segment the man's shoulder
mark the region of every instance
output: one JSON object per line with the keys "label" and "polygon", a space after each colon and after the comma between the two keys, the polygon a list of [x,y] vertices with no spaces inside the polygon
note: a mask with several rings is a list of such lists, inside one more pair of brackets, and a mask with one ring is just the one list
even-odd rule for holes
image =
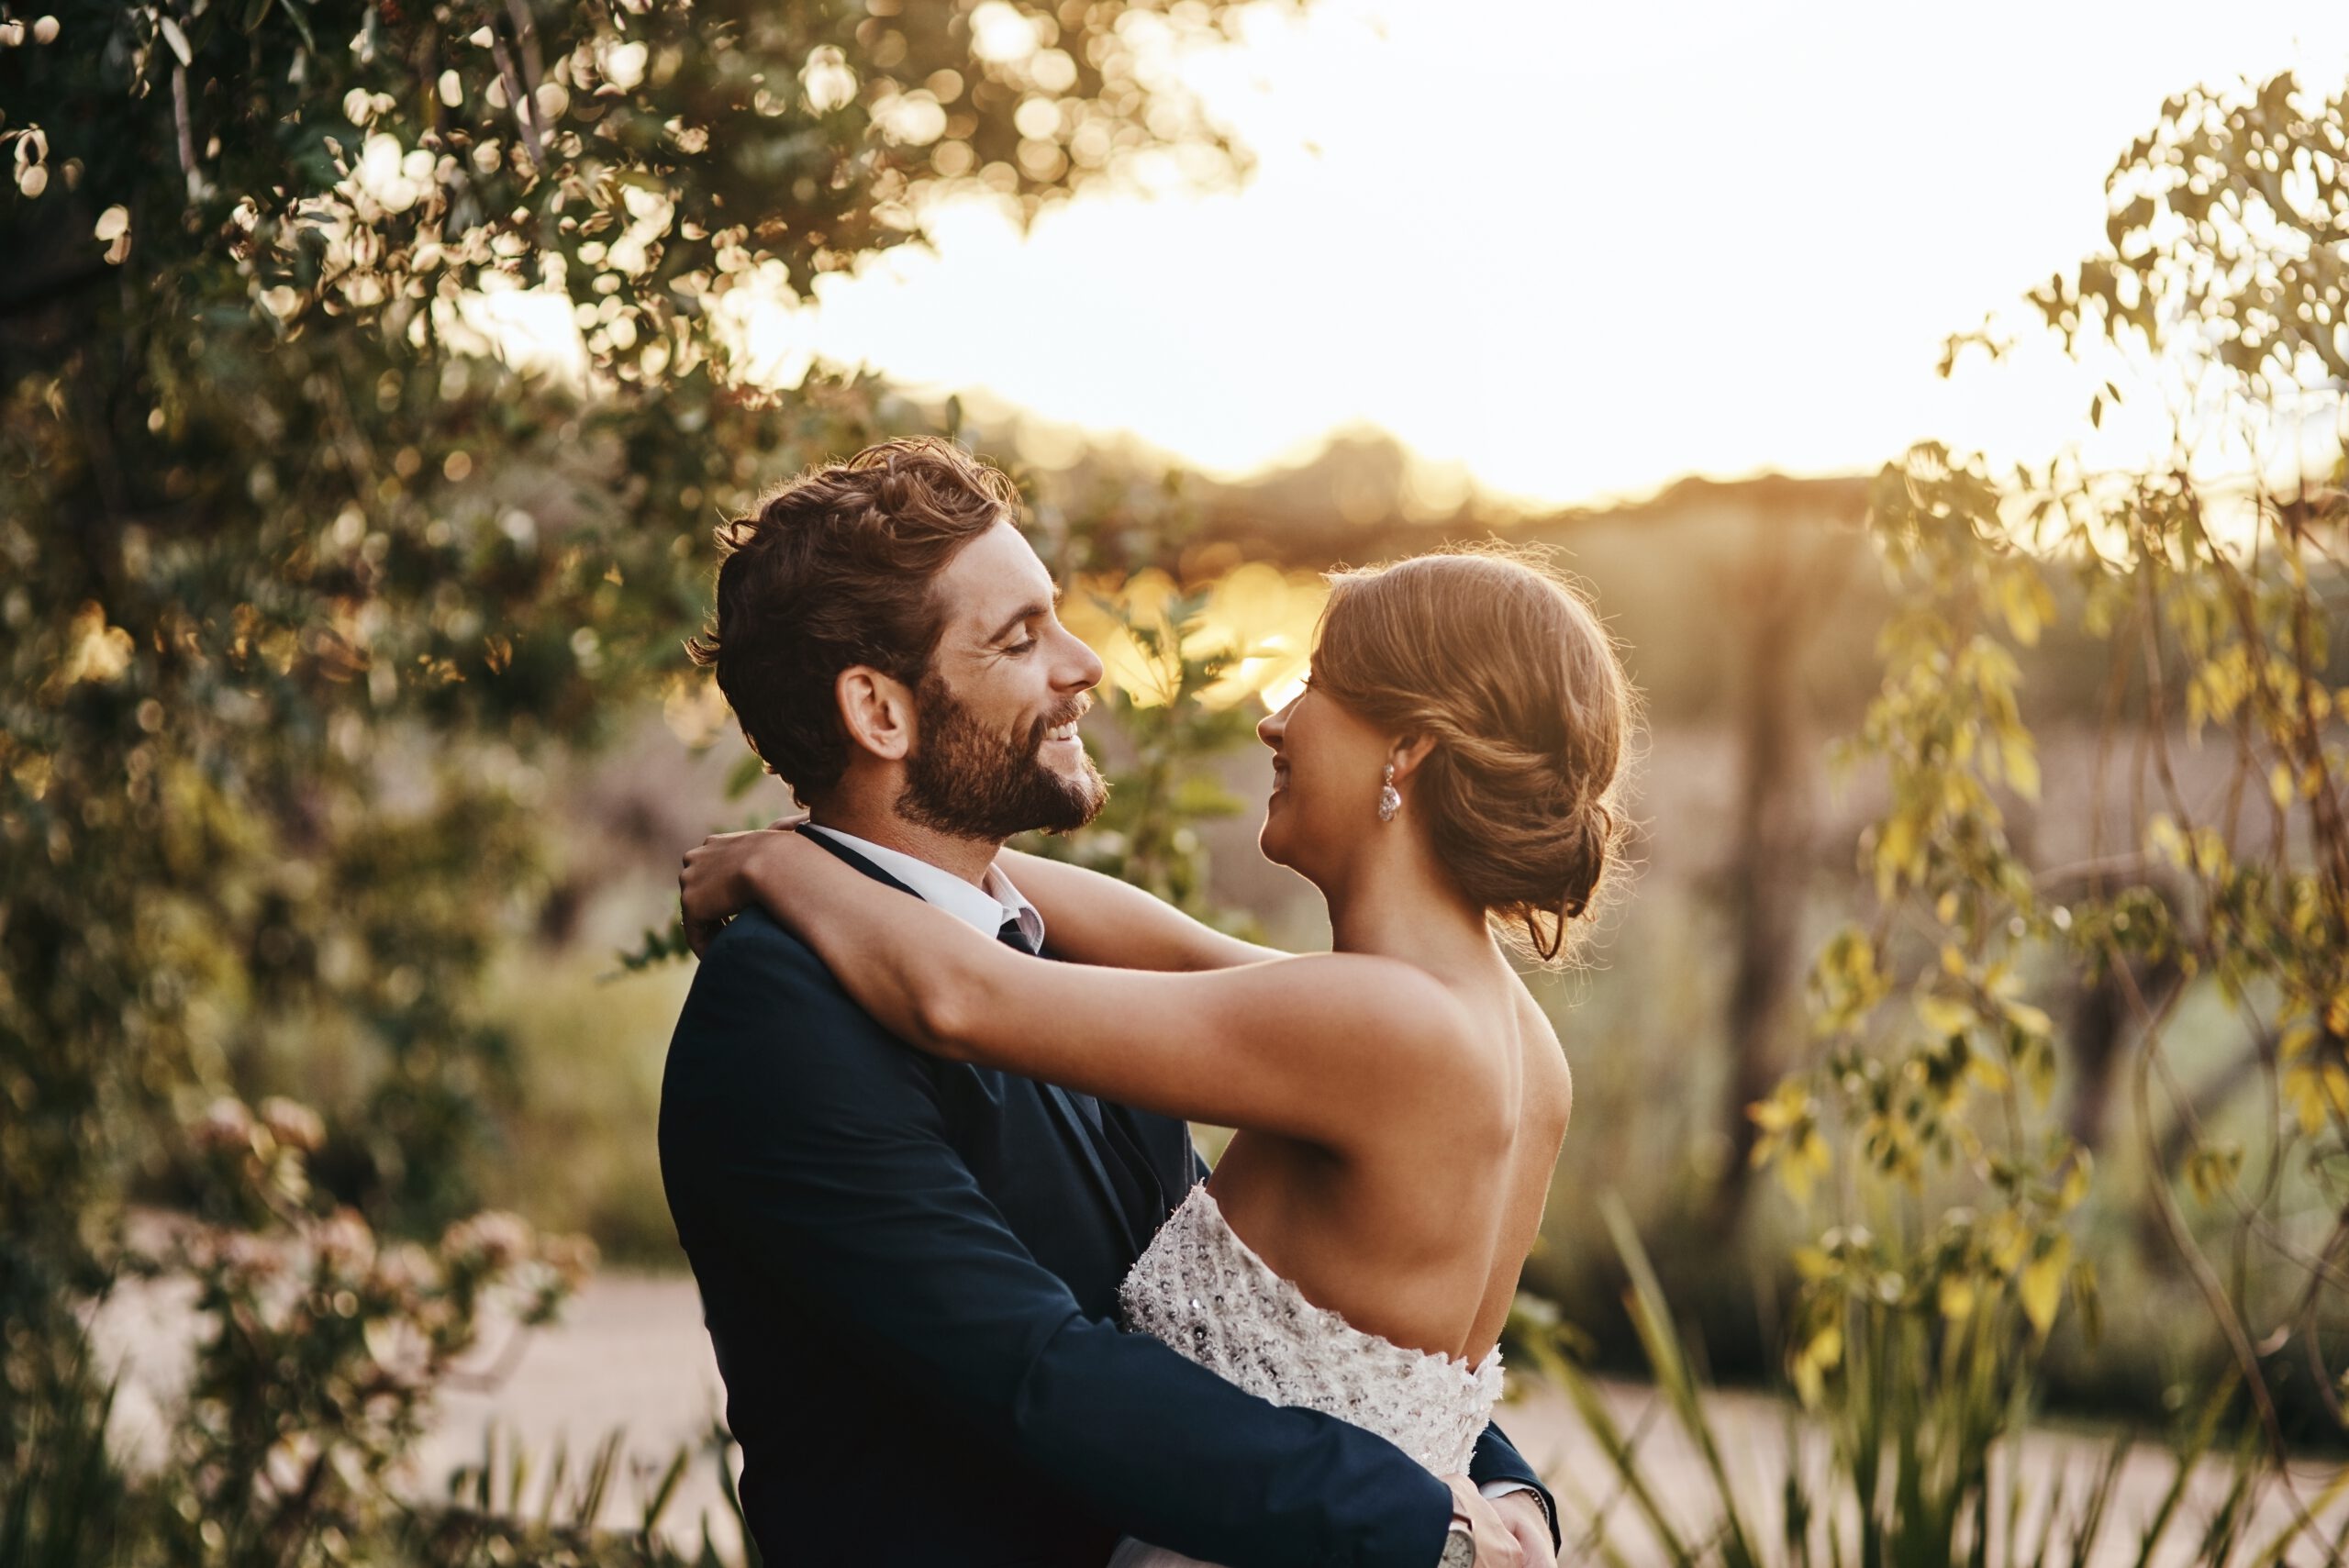
{"label": "man's shoulder", "polygon": [[787,1040],[802,1050],[858,1054],[884,1047],[892,1055],[912,1051],[869,1014],[840,983],[817,951],[762,909],[752,906],[736,917],[712,939],[701,957],[680,1013],[672,1045],[673,1062],[680,1048],[716,1038],[755,1038],[763,1051],[777,1040]]}
{"label": "man's shoulder", "polygon": [[837,1001],[853,1006],[816,951],[759,907],[751,907],[738,915],[712,939],[701,956],[691,981],[680,1021],[681,1035],[698,1024],[754,1017],[764,1021],[780,1021],[777,1001]]}
{"label": "man's shoulder", "polygon": [[876,1070],[895,1074],[912,1051],[856,1004],[811,948],[763,912],[752,908],[737,917],[712,940],[702,957],[674,1025],[664,1075],[664,1106],[672,1095],[750,1093],[760,1084],[771,1089],[786,1081],[802,1088],[862,1082]]}
{"label": "man's shoulder", "polygon": [[718,932],[701,956],[699,973],[724,972],[778,962],[812,965],[816,970],[828,973],[812,948],[774,918],[765,909],[754,904],[740,912]]}

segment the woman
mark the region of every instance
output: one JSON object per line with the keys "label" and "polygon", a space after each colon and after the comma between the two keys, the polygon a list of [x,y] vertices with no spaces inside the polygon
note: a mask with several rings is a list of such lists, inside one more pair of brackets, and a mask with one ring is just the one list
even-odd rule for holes
{"label": "woman", "polygon": [[[1174,1117],[1237,1129],[1211,1179],[1184,1200],[1128,1276],[1120,1295],[1129,1323],[1275,1403],[1312,1406],[1383,1433],[1441,1475],[1462,1472],[1500,1387],[1497,1347],[1572,1110],[1571,1076],[1555,1034],[1503,951],[1505,935],[1544,962],[1559,962],[1620,842],[1619,780],[1634,701],[1609,639],[1585,598],[1532,557],[1480,549],[1334,574],[1306,690],[1258,727],[1275,755],[1262,851],[1315,883],[1328,902],[1334,951],[1297,957],[1229,939],[1114,879],[1006,851],[1000,864],[1043,916],[1055,962],[1022,953],[865,876],[790,832],[722,835],[690,854],[682,888],[689,926],[759,903],[811,946],[858,1003],[909,1045]],[[1185,1561],[1130,1541],[1118,1564]]]}

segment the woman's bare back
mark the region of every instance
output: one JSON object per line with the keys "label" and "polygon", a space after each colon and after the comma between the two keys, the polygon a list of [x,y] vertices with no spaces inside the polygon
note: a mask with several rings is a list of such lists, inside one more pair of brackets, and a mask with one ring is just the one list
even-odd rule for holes
{"label": "woman's bare back", "polygon": [[[1291,1139],[1246,1129],[1235,1133],[1214,1173],[1210,1189],[1236,1235],[1313,1303],[1337,1312],[1355,1328],[1408,1347],[1479,1362],[1498,1339],[1539,1226],[1573,1102],[1571,1076],[1553,1029],[1522,983],[1503,965],[1499,974],[1453,985],[1487,1048],[1500,1053],[1505,1099],[1495,1117],[1455,1117],[1456,1106],[1395,1106],[1376,1135],[1343,1155]],[[1464,1140],[1463,1120],[1496,1130]],[[1463,1072],[1464,1084],[1491,1082],[1491,1075]]]}

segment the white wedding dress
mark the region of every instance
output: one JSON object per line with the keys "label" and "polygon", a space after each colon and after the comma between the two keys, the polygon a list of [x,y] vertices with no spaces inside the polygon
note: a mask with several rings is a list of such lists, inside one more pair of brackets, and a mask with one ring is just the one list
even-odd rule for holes
{"label": "white wedding dress", "polygon": [[[1275,1405],[1309,1407],[1387,1438],[1435,1474],[1464,1473],[1503,1387],[1498,1348],[1472,1367],[1464,1359],[1410,1349],[1353,1328],[1338,1313],[1309,1303],[1295,1284],[1274,1272],[1232,1229],[1203,1183],[1178,1207],[1121,1283],[1120,1301],[1129,1328],[1160,1339],[1194,1362]],[[1197,1561],[1131,1539],[1121,1542],[1108,1568],[1182,1568]]]}

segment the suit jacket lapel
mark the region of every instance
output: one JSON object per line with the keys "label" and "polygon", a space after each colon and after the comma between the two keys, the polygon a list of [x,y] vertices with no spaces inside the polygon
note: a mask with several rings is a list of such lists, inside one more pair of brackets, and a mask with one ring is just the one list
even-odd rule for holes
{"label": "suit jacket lapel", "polygon": [[[1136,1218],[1110,1175],[1104,1160],[1105,1131],[1096,1132],[1072,1093],[1054,1084],[1034,1081],[1062,1123],[1064,1134],[1079,1151],[1103,1201],[1116,1218],[1132,1256],[1139,1257],[1147,1237],[1136,1230]],[[1108,1118],[1097,1103],[1096,1113],[1105,1125]]]}
{"label": "suit jacket lapel", "polygon": [[[1023,1077],[1020,1081],[1032,1084],[1090,1178],[1098,1197],[1115,1219],[1132,1256],[1139,1256],[1146,1240],[1146,1233],[1136,1231],[1136,1218],[1121,1196],[1105,1164],[1101,1138],[1089,1129],[1088,1120],[1067,1090],[1050,1083]],[[918,898],[920,895],[852,849],[819,832],[803,835],[875,880]],[[1158,1216],[1152,1220],[1152,1231],[1163,1217]]]}
{"label": "suit jacket lapel", "polygon": [[1132,1256],[1139,1256],[1141,1242],[1135,1229],[1134,1219],[1108,1173],[1098,1140],[1086,1125],[1082,1113],[1064,1088],[1040,1081],[1032,1081],[1061,1127],[1063,1138],[1079,1157],[1104,1207],[1115,1218],[1119,1234],[1125,1239]]}

